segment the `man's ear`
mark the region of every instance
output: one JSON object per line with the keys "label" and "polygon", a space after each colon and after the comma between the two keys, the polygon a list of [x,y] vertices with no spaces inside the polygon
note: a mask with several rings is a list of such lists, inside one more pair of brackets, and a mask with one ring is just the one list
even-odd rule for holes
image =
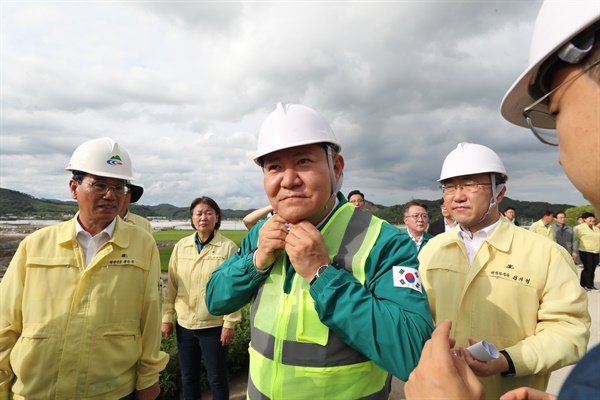
{"label": "man's ear", "polygon": [[77,188],[79,185],[75,180],[71,179],[69,182],[69,186],[72,198],[75,200],[77,199]]}
{"label": "man's ear", "polygon": [[497,197],[497,204],[499,208],[499,205],[503,199],[506,191],[506,186],[504,186],[500,192]]}
{"label": "man's ear", "polygon": [[345,163],[343,156],[338,154],[334,156],[333,161],[333,166],[336,182],[339,181],[343,171]]}

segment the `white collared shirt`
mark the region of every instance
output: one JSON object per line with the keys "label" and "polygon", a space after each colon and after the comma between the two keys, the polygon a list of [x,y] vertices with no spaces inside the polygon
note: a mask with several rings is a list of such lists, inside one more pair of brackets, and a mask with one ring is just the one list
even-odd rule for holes
{"label": "white collared shirt", "polygon": [[495,223],[480,230],[474,233],[472,239],[468,232],[464,232],[459,226],[458,233],[458,238],[462,240],[465,245],[469,262],[472,263],[476,254],[480,247],[483,243],[493,232],[500,223],[500,217]]}
{"label": "white collared shirt", "polygon": [[454,220],[452,224],[448,224],[446,219],[445,218],[443,219],[445,227],[445,232],[451,231],[457,224],[456,220],[455,222]]}
{"label": "white collared shirt", "polygon": [[79,244],[81,245],[85,255],[86,261],[86,265],[89,265],[98,250],[101,246],[109,241],[113,234],[116,224],[116,217],[105,229],[93,237],[89,232],[85,231],[77,219],[76,220],[76,238]]}
{"label": "white collared shirt", "polygon": [[417,240],[410,232],[410,231],[407,227],[406,231],[415,244],[417,248],[417,252],[419,251],[423,240],[423,235]]}

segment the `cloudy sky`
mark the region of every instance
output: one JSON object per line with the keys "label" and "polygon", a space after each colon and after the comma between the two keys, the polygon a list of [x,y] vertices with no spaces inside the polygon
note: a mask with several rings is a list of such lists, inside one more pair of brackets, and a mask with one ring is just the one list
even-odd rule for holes
{"label": "cloudy sky", "polygon": [[526,65],[533,22],[541,4],[539,0],[463,1],[409,1],[297,1],[293,2],[159,1],[2,1],[1,6],[1,87],[0,186],[43,198],[70,200],[65,167],[74,149],[88,139],[110,136],[125,147],[133,158],[136,182],[146,188],[140,204],[186,206],[198,195],[212,196],[222,208],[245,209],[266,205],[261,171],[253,162],[260,123],[280,101],[307,104],[322,113],[330,122],[342,146],[346,163],[343,193],[360,188],[372,202],[390,206],[415,198],[434,199],[441,197],[436,183],[444,157],[462,140],[488,145],[499,153],[511,177],[506,195],[517,200],[560,202],[578,205],[588,204],[566,178],[558,163],[558,151],[537,141],[530,131],[510,125],[498,113],[503,95]]}

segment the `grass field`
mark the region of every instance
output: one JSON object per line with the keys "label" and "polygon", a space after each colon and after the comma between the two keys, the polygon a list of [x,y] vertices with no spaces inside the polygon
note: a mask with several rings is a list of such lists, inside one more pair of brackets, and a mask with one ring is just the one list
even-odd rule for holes
{"label": "grass field", "polygon": [[[195,231],[191,230],[166,230],[153,233],[153,235],[157,243],[166,242],[176,242],[185,237],[190,235]],[[168,265],[170,257],[174,247],[174,245],[159,247],[159,251],[161,266],[161,270],[165,272],[168,270]],[[244,230],[221,230],[220,233],[224,236],[235,242],[239,247],[242,240],[248,232]]]}

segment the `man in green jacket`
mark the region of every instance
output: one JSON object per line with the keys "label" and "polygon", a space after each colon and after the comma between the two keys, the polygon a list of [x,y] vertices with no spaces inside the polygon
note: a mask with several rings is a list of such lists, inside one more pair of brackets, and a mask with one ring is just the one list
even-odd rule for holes
{"label": "man in green jacket", "polygon": [[340,192],[344,162],[340,153],[341,147],[328,123],[322,116],[306,106],[279,103],[276,110],[267,117],[261,128],[255,162],[263,169],[265,190],[275,214],[271,218],[256,225],[245,238],[238,253],[216,270],[207,286],[207,307],[212,314],[227,314],[252,301],[250,360],[248,398],[360,398],[385,399],[389,397],[388,372],[405,380],[418,361],[423,344],[431,335],[432,321],[427,299],[420,282],[414,245],[406,234],[381,220],[353,207]]}

